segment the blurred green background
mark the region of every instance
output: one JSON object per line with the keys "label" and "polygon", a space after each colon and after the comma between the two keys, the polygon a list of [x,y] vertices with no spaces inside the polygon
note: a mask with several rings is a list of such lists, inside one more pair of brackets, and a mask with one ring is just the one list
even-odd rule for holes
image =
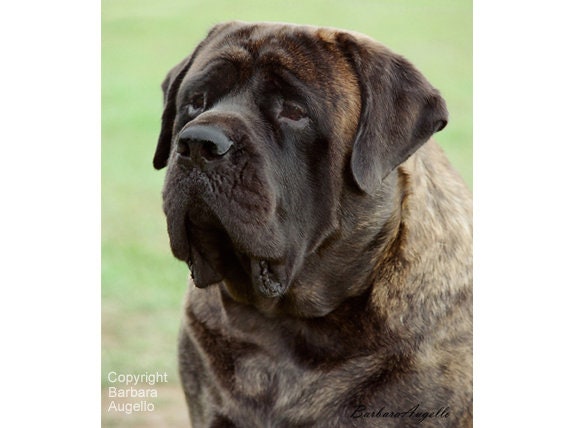
{"label": "blurred green background", "polygon": [[[344,28],[368,34],[412,61],[443,94],[450,112],[450,123],[436,138],[467,182],[472,187],[472,1],[426,0],[389,1],[385,0],[308,0],[301,2],[261,0],[185,0],[102,0],[102,401],[103,426],[162,426],[173,427],[187,424],[182,394],[179,390],[176,365],[176,341],[188,272],[184,264],[175,260],[170,253],[160,195],[164,171],[154,171],[151,162],[160,125],[162,98],[160,84],[167,71],[191,51],[212,25],[220,21],[232,19],[293,22]],[[127,415],[106,411],[107,372],[140,373],[158,371],[167,371],[171,380],[160,392],[155,412]]]}

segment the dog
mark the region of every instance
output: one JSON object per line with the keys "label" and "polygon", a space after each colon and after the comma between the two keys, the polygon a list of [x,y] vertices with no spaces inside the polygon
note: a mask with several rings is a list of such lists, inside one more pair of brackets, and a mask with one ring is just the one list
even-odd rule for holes
{"label": "dog", "polygon": [[216,25],[190,55],[169,72],[162,86],[164,97],[162,126],[153,162],[156,169],[167,168],[163,190],[163,204],[173,256],[189,264],[191,277],[179,342],[179,370],[193,427],[345,427],[472,426],[472,195],[431,136],[445,127],[449,116],[442,96],[410,62],[367,36],[348,31],[287,24],[230,22]]}

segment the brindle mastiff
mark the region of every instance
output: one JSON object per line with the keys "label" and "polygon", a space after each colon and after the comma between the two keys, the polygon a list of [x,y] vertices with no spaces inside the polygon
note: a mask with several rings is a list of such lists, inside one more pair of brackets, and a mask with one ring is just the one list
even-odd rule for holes
{"label": "brindle mastiff", "polygon": [[215,26],[193,53],[170,72],[163,85],[165,95],[162,128],[154,160],[155,168],[168,167],[162,196],[173,255],[189,264],[194,282],[189,291],[179,346],[180,371],[193,427],[267,427],[470,426],[472,417],[472,203],[469,191],[430,136],[445,127],[448,116],[443,98],[407,60],[365,36],[334,29],[275,24],[250,24],[233,22]]}

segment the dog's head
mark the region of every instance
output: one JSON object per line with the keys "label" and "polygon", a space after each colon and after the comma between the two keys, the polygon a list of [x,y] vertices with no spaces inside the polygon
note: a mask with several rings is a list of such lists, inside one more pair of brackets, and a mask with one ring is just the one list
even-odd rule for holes
{"label": "dog's head", "polygon": [[447,113],[444,102],[438,93],[410,63],[369,38],[337,30],[277,24],[250,24],[233,22],[215,26],[191,55],[171,70],[163,84],[164,106],[161,131],[154,159],[155,168],[168,167],[163,196],[172,251],[176,257],[189,264],[196,286],[205,287],[222,281],[234,299],[251,303],[284,297],[293,292],[311,257],[313,269],[318,257],[332,243],[346,238],[350,208],[346,206],[347,194],[354,200],[373,200],[378,193],[386,176],[447,123]]}

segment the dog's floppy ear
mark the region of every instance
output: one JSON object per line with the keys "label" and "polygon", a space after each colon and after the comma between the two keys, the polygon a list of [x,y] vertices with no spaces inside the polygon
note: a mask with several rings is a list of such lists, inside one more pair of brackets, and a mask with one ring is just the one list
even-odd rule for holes
{"label": "dog's floppy ear", "polygon": [[446,127],[448,116],[445,101],[418,70],[404,58],[393,53],[383,46],[365,37],[359,38],[349,34],[340,34],[339,39],[357,75],[361,92],[361,109],[360,120],[351,158],[351,168],[353,176],[360,189],[371,195],[384,178],[396,167],[403,162],[435,133]]}

